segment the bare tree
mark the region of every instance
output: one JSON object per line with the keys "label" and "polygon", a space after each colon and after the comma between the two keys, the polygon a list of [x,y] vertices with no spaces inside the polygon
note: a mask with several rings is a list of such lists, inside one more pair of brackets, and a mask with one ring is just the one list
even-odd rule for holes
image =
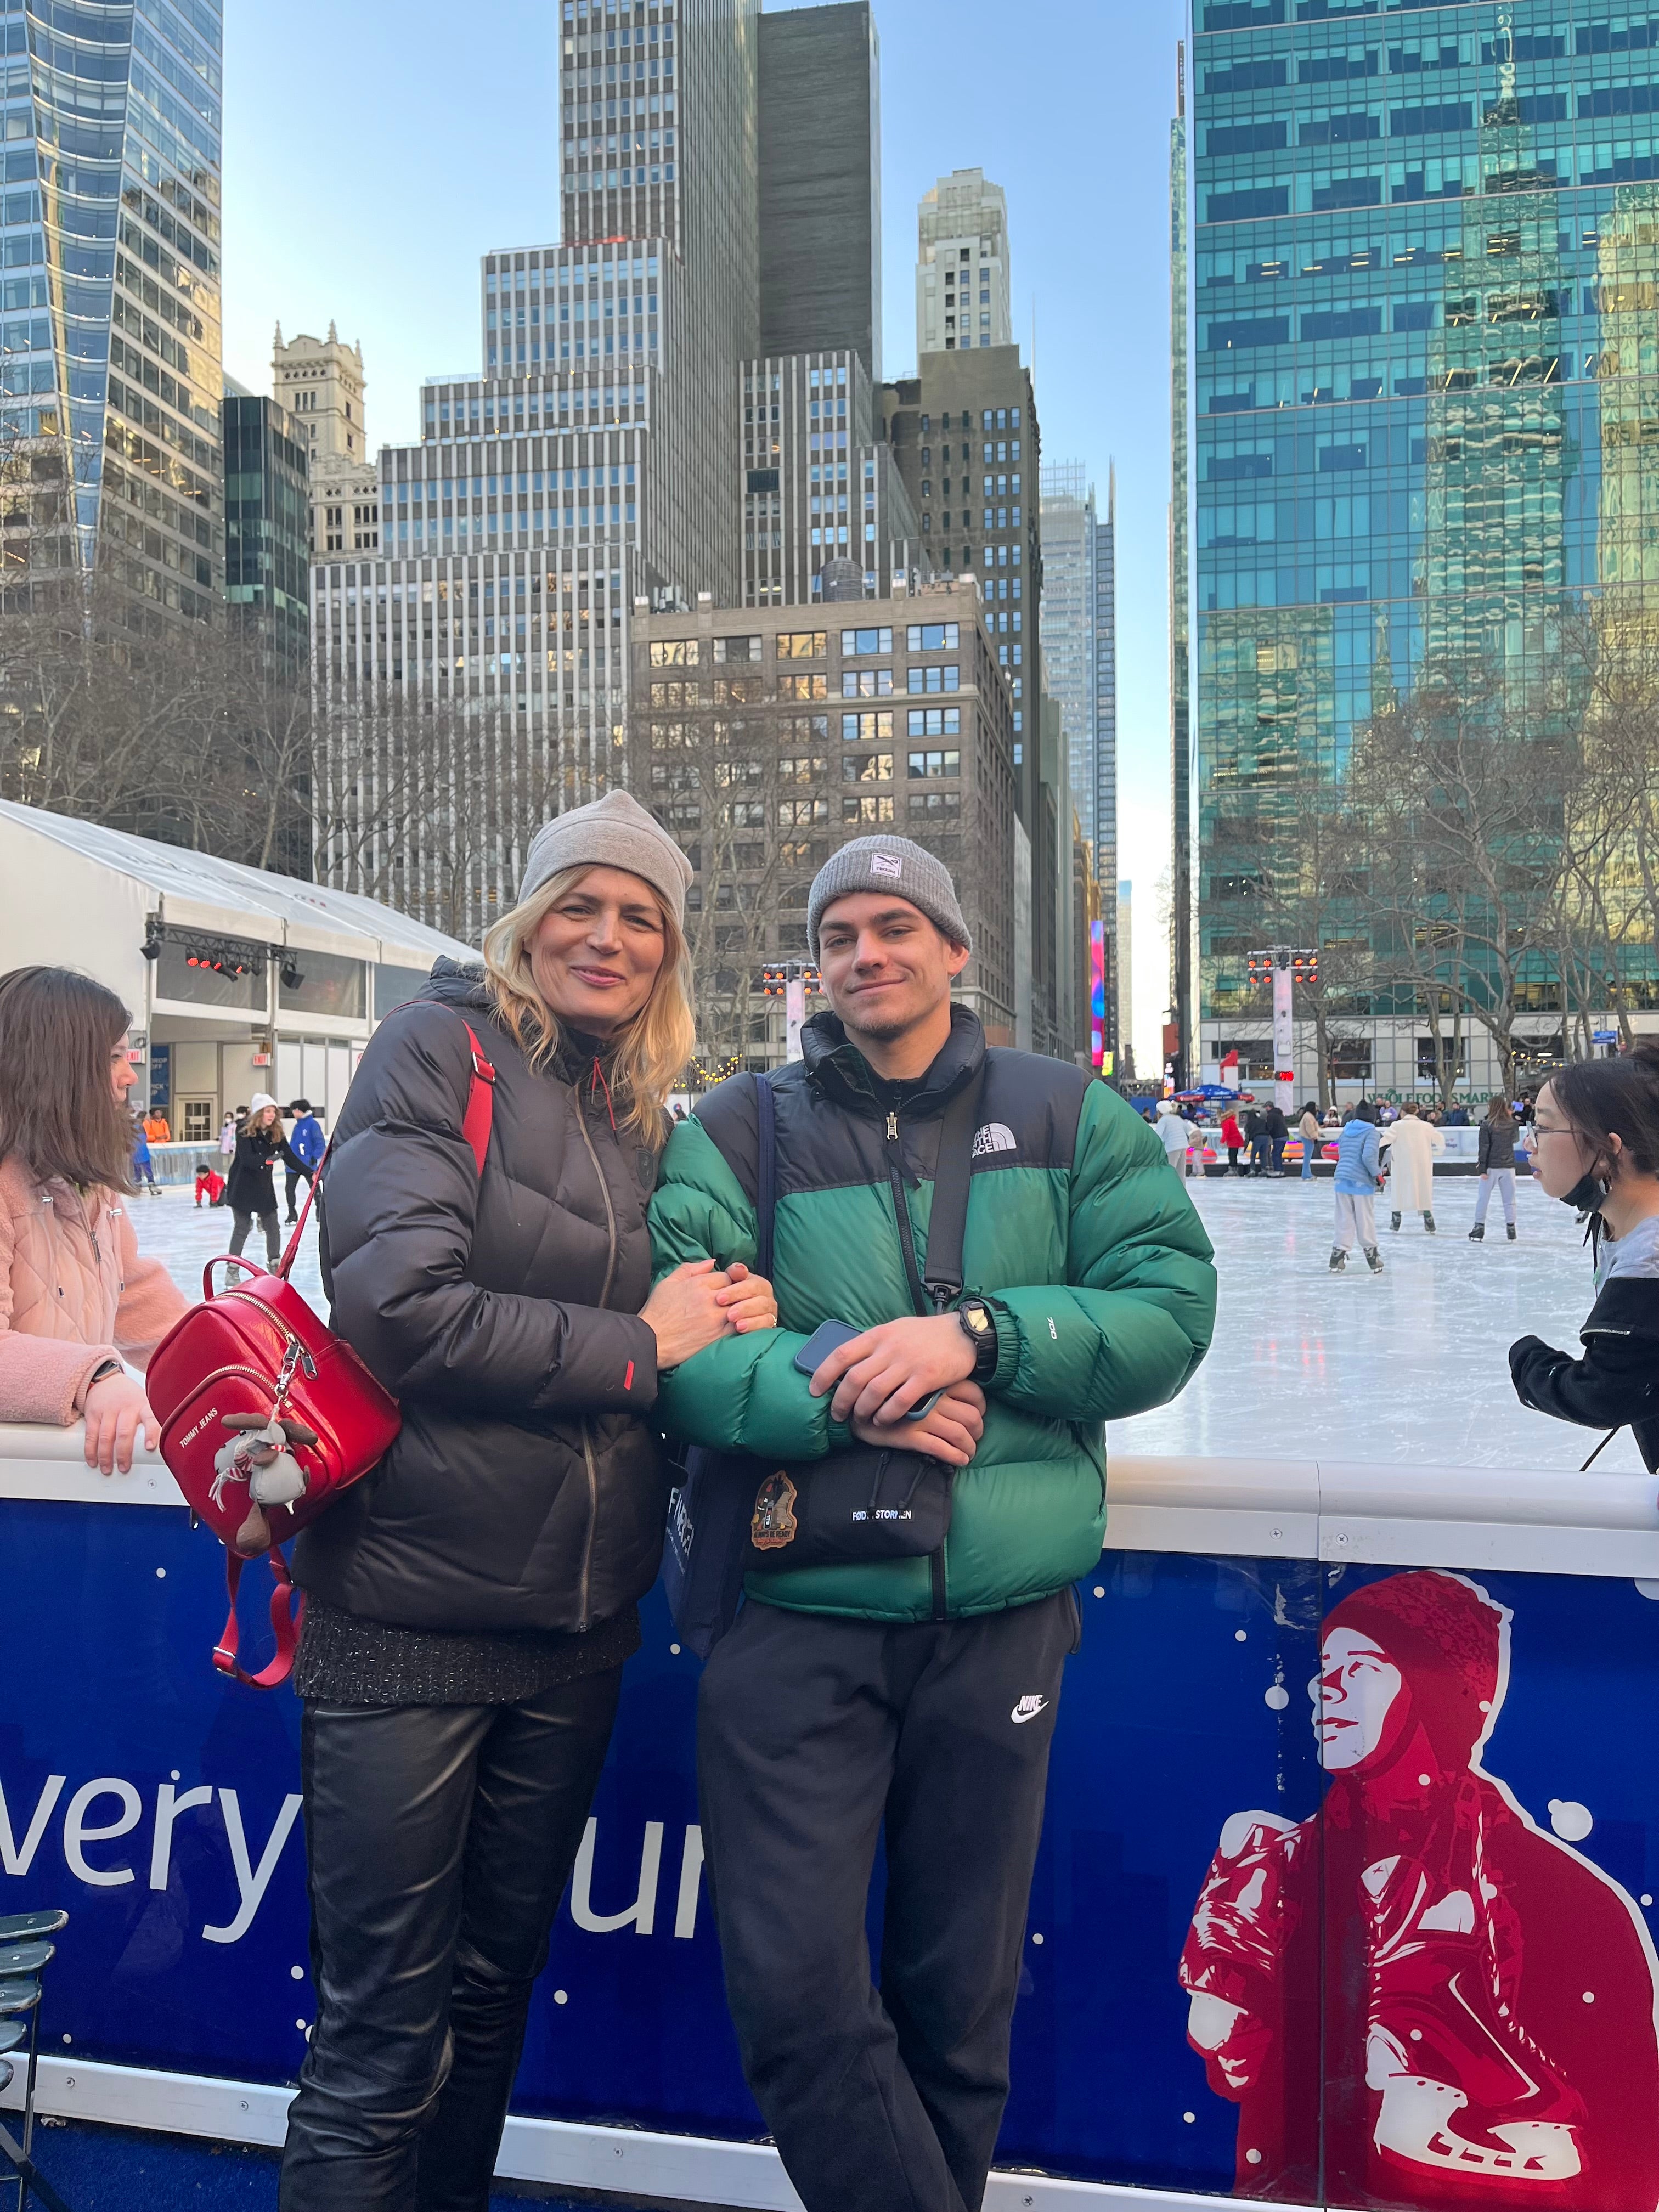
{"label": "bare tree", "polygon": [[1547,1003],[1558,982],[1553,923],[1566,753],[1561,742],[1522,723],[1486,671],[1427,672],[1409,699],[1374,717],[1357,738],[1351,787],[1374,848],[1372,882],[1379,979],[1408,993],[1428,1021],[1446,1096],[1455,1075],[1463,1024],[1485,1030],[1497,1054],[1505,1087],[1513,1083],[1516,1053],[1516,1021],[1532,990]]}

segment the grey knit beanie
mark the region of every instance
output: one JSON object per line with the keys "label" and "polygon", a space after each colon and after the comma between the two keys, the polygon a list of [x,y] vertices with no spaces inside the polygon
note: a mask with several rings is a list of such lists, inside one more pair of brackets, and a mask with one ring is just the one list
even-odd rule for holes
{"label": "grey knit beanie", "polygon": [[574,866],[609,866],[625,871],[643,879],[659,892],[678,927],[684,932],[686,890],[694,878],[691,865],[668,832],[628,792],[613,789],[592,802],[557,816],[540,828],[532,842],[518,897],[520,905],[555,874]]}
{"label": "grey knit beanie", "polygon": [[876,836],[856,838],[842,846],[819,870],[810,889],[807,924],[809,943],[813,957],[817,958],[820,921],[827,908],[842,896],[863,892],[893,895],[920,909],[953,942],[971,950],[971,940],[950,874],[942,863],[914,842],[901,837]]}

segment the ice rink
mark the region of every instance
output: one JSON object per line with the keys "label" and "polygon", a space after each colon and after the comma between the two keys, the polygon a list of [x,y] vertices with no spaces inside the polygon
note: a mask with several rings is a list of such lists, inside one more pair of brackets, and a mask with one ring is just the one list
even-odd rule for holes
{"label": "ice rink", "polygon": [[[1388,1193],[1376,1201],[1383,1274],[1372,1277],[1357,1249],[1340,1276],[1328,1273],[1334,1202],[1331,1180],[1188,1181],[1215,1249],[1220,1285],[1217,1332],[1208,1358],[1174,1404],[1111,1428],[1117,1450],[1259,1456],[1277,1453],[1377,1461],[1577,1469],[1599,1436],[1523,1409],[1512,1392],[1505,1354],[1511,1341],[1530,1332],[1577,1353],[1578,1328],[1593,1302],[1589,1259],[1573,1214],[1528,1177],[1516,1178],[1517,1243],[1507,1243],[1495,1193],[1482,1244],[1468,1242],[1480,1182],[1474,1176],[1435,1177],[1437,1235],[1427,1235],[1418,1215],[1391,1234]],[[1626,1431],[1605,1449],[1597,1466],[1639,1470],[1641,1460]]]}
{"label": "ice rink", "polygon": [[[1187,1184],[1216,1249],[1221,1299],[1212,1352],[1175,1404],[1112,1427],[1113,1447],[1138,1453],[1317,1456],[1577,1469],[1597,1437],[1526,1411],[1513,1396],[1505,1356],[1510,1342],[1529,1331],[1577,1352],[1577,1329],[1592,1302],[1589,1259],[1572,1215],[1526,1177],[1517,1180],[1518,1243],[1508,1244],[1495,1199],[1482,1245],[1468,1242],[1478,1184],[1474,1177],[1436,1177],[1437,1236],[1410,1216],[1399,1235],[1389,1232],[1387,1194],[1377,1203],[1385,1273],[1371,1277],[1357,1250],[1340,1277],[1328,1273],[1334,1206],[1331,1182],[1191,1180]],[[188,1190],[132,1202],[142,1249],[161,1252],[183,1289],[198,1296],[203,1262],[228,1248],[230,1215],[193,1206]],[[320,1303],[313,1235],[309,1230],[295,1273],[296,1288]],[[1639,1469],[1640,1459],[1626,1431],[1607,1448],[1598,1465]]]}

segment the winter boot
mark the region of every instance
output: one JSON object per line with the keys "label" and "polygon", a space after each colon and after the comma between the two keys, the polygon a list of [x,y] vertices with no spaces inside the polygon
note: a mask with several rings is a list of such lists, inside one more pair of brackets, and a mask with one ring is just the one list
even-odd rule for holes
{"label": "winter boot", "polygon": [[1384,1265],[1378,1249],[1375,1246],[1364,1248],[1364,1255],[1370,1271],[1375,1274],[1384,1271]]}
{"label": "winter boot", "polygon": [[1506,1226],[1506,1234],[1507,1241],[1515,1242],[1517,1237],[1516,1226],[1516,1223],[1508,1223]]}
{"label": "winter boot", "polygon": [[1423,1216],[1425,1226],[1426,1232],[1432,1234],[1437,1232],[1437,1226],[1432,1212],[1425,1210]]}
{"label": "winter boot", "polygon": [[1401,1213],[1397,1211],[1392,1213],[1390,1220],[1390,1227],[1393,1231],[1397,1232],[1401,1229]]}
{"label": "winter boot", "polygon": [[1340,1248],[1334,1248],[1331,1254],[1329,1262],[1329,1271],[1334,1273],[1340,1273],[1345,1271],[1346,1256],[1346,1251]]}
{"label": "winter boot", "polygon": [[1469,1241],[1480,1242],[1484,1240],[1484,1224],[1477,1224],[1469,1231]]}

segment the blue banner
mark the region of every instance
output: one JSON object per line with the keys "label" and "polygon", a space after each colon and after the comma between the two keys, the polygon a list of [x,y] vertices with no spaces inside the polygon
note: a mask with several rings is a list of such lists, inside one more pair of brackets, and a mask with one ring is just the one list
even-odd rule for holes
{"label": "blue banner", "polygon": [[[998,2161],[1091,2180],[1352,2205],[1545,2203],[1595,2212],[1645,2212],[1659,2200],[1659,2082],[1651,1923],[1659,1871],[1659,1771],[1646,1747],[1659,1676],[1659,1584],[1108,1553],[1082,1595],[1085,1637],[1066,1680],[1015,2025],[1013,2087]],[[48,1984],[46,2045],[96,2060],[280,2084],[295,2079],[310,2021],[295,1700],[222,1683],[208,1660],[223,1616],[219,1547],[170,1510],[0,1504],[7,1579],[0,1647],[8,1692],[0,1728],[0,1912],[62,1903],[73,1916]],[[527,2114],[740,2139],[763,2132],[738,2070],[702,1871],[691,1750],[696,1674],[653,1593],[590,1831],[535,2004],[514,2108]],[[257,1591],[246,1609],[245,1646],[258,1647]]]}

